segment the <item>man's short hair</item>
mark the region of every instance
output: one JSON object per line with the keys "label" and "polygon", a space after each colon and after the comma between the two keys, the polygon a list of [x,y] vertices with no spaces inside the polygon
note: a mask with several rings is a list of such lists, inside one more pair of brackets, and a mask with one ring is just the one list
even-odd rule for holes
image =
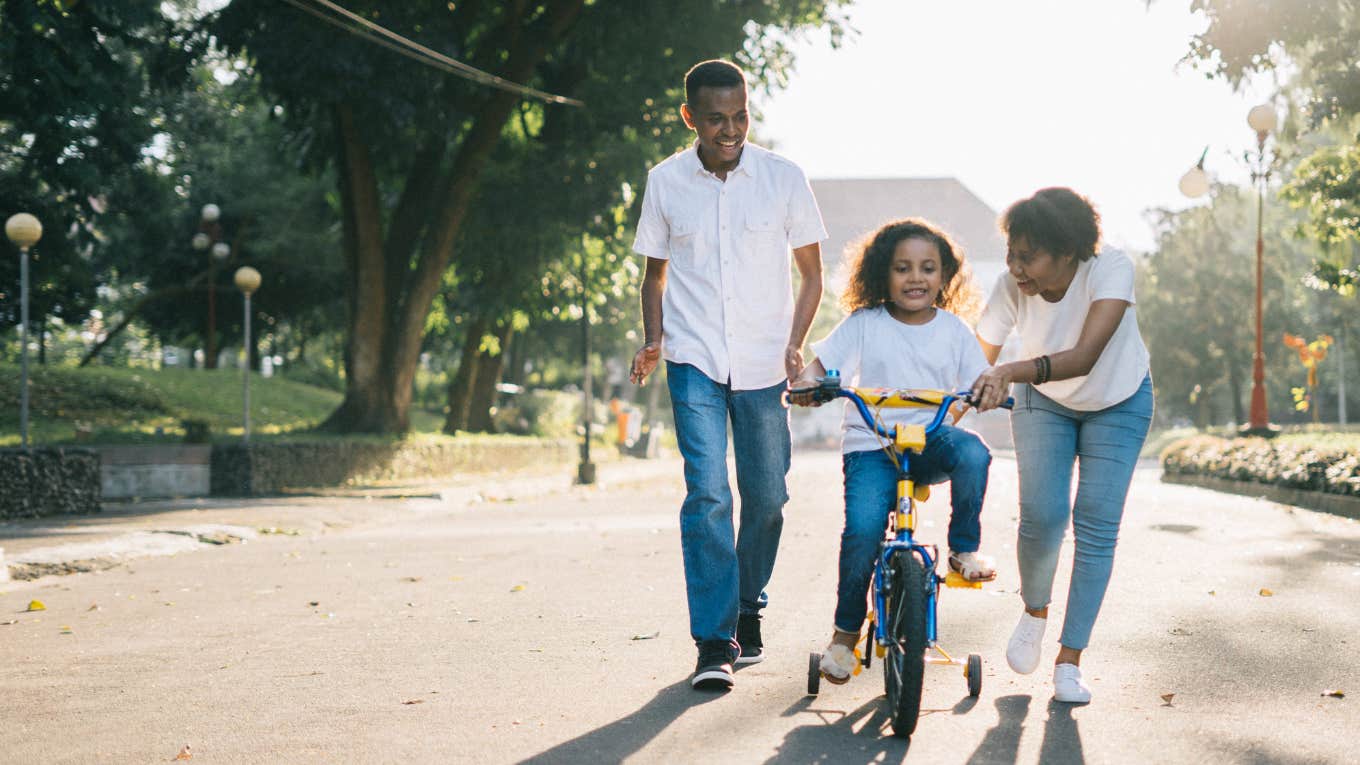
{"label": "man's short hair", "polygon": [[701,62],[692,67],[685,76],[685,97],[688,104],[693,105],[701,88],[706,87],[715,88],[746,87],[746,80],[741,69],[729,61],[715,59]]}

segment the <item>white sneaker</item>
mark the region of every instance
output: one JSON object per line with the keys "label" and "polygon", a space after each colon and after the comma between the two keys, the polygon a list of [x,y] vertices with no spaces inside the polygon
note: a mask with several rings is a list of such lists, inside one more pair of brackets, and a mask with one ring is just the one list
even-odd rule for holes
{"label": "white sneaker", "polygon": [[1041,655],[1042,640],[1046,627],[1047,618],[1037,618],[1024,611],[1010,638],[1007,650],[1007,660],[1010,667],[1019,674],[1030,674],[1037,668]]}
{"label": "white sneaker", "polygon": [[1064,663],[1055,665],[1054,676],[1054,697],[1056,701],[1079,704],[1085,704],[1090,702],[1092,695],[1090,688],[1083,681],[1080,669],[1077,665]]}

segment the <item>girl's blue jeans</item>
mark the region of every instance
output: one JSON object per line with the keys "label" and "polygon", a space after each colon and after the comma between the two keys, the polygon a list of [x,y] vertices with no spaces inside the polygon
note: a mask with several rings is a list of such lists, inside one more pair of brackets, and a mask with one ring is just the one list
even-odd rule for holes
{"label": "girl's blue jeans", "polygon": [[[1011,422],[1019,472],[1020,518],[1017,548],[1023,602],[1031,610],[1049,606],[1061,544],[1070,519],[1074,530],[1075,553],[1060,644],[1079,651],[1086,648],[1110,579],[1120,523],[1135,465],[1149,429],[1154,405],[1150,375],[1131,397],[1106,409],[1088,412],[1072,410],[1053,401],[1029,385],[1016,385]],[[1072,494],[1073,464],[1079,465],[1075,500]]]}
{"label": "girl's blue jeans", "polygon": [[[866,616],[868,589],[890,512],[895,507],[898,469],[883,450],[851,452],[842,456],[845,485],[845,525],[841,540],[838,594],[834,623],[838,630],[858,632]],[[942,425],[930,437],[922,453],[909,455],[909,474],[914,483],[930,485],[950,480],[951,484],[951,514],[948,533],[949,549],[959,552],[977,552],[980,542],[980,513],[986,489],[991,456],[988,447],[977,435],[968,430]]]}
{"label": "girl's blue jeans", "polygon": [[[787,501],[786,476],[790,466],[791,449],[788,413],[781,399],[785,383],[757,390],[734,390],[727,384],[716,382],[692,365],[667,362],[667,379],[672,402],[678,446],[683,458],[687,494],[681,508],[681,538],[692,638],[697,642],[733,642],[738,613],[756,614],[769,600],[764,590],[772,573],[783,523],[782,509]],[[729,418],[735,456],[737,485],[741,500],[739,533],[733,533],[733,496],[728,479],[727,456]]]}

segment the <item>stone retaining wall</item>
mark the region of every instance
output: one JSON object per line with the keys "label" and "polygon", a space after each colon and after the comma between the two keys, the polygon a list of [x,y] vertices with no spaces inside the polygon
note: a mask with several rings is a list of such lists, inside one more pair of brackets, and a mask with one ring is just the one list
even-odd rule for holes
{"label": "stone retaining wall", "polygon": [[1211,476],[1163,471],[1162,482],[1194,486],[1222,492],[1262,498],[1272,501],[1325,512],[1360,520],[1360,497],[1304,490],[1255,482],[1229,480]]}
{"label": "stone retaining wall", "polygon": [[99,456],[91,450],[79,448],[43,447],[30,449],[0,449],[0,519],[6,519],[68,514],[84,514],[98,512],[101,495]]}
{"label": "stone retaining wall", "polygon": [[430,443],[380,443],[348,441],[214,445],[211,460],[211,493],[218,496],[246,496],[274,494],[289,489],[338,486],[368,482],[421,480],[448,477],[461,473],[516,469],[540,465],[561,465],[576,460],[576,445],[571,441],[524,438],[511,440],[493,439]]}

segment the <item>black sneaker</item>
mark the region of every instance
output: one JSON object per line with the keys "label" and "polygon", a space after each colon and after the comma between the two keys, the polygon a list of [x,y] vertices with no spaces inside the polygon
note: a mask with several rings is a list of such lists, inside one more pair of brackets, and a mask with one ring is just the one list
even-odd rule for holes
{"label": "black sneaker", "polygon": [[763,646],[761,638],[760,622],[761,616],[757,613],[750,614],[739,614],[737,629],[737,641],[740,647],[740,652],[736,660],[736,665],[744,665],[758,663],[764,660]]}
{"label": "black sneaker", "polygon": [[699,644],[699,654],[695,672],[691,679],[692,687],[705,690],[725,690],[731,688],[734,681],[732,663],[737,654],[737,647],[728,641],[706,641]]}

